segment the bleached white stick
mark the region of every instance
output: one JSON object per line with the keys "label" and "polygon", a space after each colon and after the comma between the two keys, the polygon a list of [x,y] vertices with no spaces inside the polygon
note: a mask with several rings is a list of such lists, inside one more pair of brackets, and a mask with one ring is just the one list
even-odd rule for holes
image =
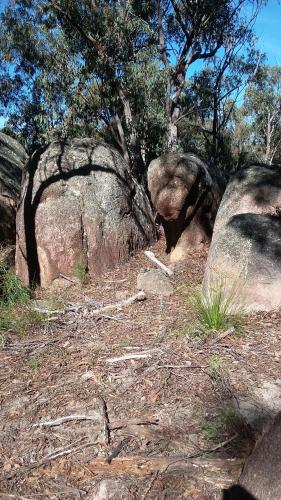
{"label": "bleached white stick", "polygon": [[41,422],[37,424],[33,424],[32,428],[33,427],[40,427],[57,426],[66,422],[80,420],[97,420],[97,416],[73,414],[74,415],[70,415],[58,418],[54,420],[49,421]]}
{"label": "bleached white stick", "polygon": [[150,356],[150,353],[141,353],[137,354],[135,353],[131,353],[133,354],[128,354],[121,356],[114,357],[106,359],[106,362],[109,363],[114,363],[120,361],[126,360],[137,359],[145,358]]}
{"label": "bleached white stick", "polygon": [[91,311],[91,314],[99,314],[108,311],[116,309],[120,309],[123,307],[130,305],[135,302],[144,300],[146,297],[145,293],[142,290],[134,295],[117,303],[107,305]]}
{"label": "bleached white stick", "polygon": [[144,254],[159,267],[167,274],[170,276],[173,274],[173,271],[162,263],[158,258],[157,259],[153,252],[149,251],[144,251]]}

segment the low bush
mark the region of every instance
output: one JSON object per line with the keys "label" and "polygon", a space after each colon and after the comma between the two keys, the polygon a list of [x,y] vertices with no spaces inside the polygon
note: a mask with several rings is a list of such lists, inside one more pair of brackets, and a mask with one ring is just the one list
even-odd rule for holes
{"label": "low bush", "polygon": [[31,300],[31,293],[28,287],[24,285],[11,268],[9,268],[3,265],[0,265],[0,333],[3,344],[5,335],[8,332],[18,333],[22,335],[26,335],[32,326],[40,324],[42,321],[42,315],[33,310]]}

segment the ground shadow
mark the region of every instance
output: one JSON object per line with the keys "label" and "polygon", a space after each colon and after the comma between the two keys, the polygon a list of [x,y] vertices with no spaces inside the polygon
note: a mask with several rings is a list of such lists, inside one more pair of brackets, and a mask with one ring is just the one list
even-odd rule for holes
{"label": "ground shadow", "polygon": [[254,496],[249,493],[246,489],[239,485],[234,485],[228,489],[223,491],[223,500],[258,500]]}

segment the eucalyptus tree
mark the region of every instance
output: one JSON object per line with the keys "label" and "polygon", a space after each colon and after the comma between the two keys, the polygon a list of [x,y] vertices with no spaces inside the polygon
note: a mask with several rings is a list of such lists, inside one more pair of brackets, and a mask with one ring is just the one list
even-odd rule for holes
{"label": "eucalyptus tree", "polygon": [[[188,87],[188,72],[191,66],[197,61],[206,62],[216,60],[213,69],[213,75],[208,77],[212,78],[213,94],[213,105],[214,115],[218,112],[219,105],[217,101],[222,81],[228,68],[238,62],[237,54],[242,45],[247,51],[247,46],[252,43],[252,34],[253,22],[260,8],[266,3],[261,0],[254,1],[242,0],[219,0],[215,2],[208,0],[201,1],[195,0],[159,0],[157,3],[159,44],[162,61],[166,71],[166,88],[165,109],[169,131],[168,142],[170,149],[178,144],[178,124],[181,119],[186,116],[186,110],[184,106],[184,95]],[[248,18],[244,12],[246,7],[251,10]],[[218,117],[214,116],[213,122],[217,128]],[[233,90],[235,90],[237,83],[235,83]],[[230,94],[229,89],[225,91]]]}
{"label": "eucalyptus tree", "polygon": [[274,162],[281,162],[281,66],[270,67],[265,65],[260,69],[255,78],[247,90],[244,103],[244,113],[251,128],[252,146],[256,157],[259,161],[263,161],[270,164]]}
{"label": "eucalyptus tree", "polygon": [[120,150],[140,178],[149,159],[162,151],[175,148],[178,144],[178,125],[186,113],[187,91],[190,67],[197,61],[206,62],[217,56],[218,61],[227,53],[231,40],[242,37],[245,43],[252,27],[245,31],[246,22],[242,14],[244,7],[251,5],[257,10],[264,0],[154,0],[146,1],[125,0],[8,0],[7,7],[1,15],[0,42],[2,69],[6,84],[5,101],[13,128],[20,129],[32,147],[55,136],[90,134],[110,139]]}

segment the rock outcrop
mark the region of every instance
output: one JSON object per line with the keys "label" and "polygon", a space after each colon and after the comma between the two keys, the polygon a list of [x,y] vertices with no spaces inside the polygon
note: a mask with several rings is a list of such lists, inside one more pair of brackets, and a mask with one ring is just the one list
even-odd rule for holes
{"label": "rock outcrop", "polygon": [[192,248],[201,246],[205,241],[210,240],[212,233],[215,218],[221,198],[222,190],[215,175],[211,173],[210,169],[199,158],[192,154],[168,153],[151,162],[148,169],[148,185],[152,202],[160,217],[165,233],[167,244],[167,253],[171,252],[170,259],[173,262],[184,259]]}
{"label": "rock outcrop", "polygon": [[0,243],[14,243],[16,236],[16,207],[20,192],[20,189],[22,173],[23,168],[27,160],[27,155],[23,147],[14,139],[0,132]]}
{"label": "rock outcrop", "polygon": [[25,283],[37,282],[46,287],[61,275],[73,276],[87,272],[92,276],[99,275],[119,262],[125,260],[135,251],[152,243],[155,237],[155,230],[149,201],[143,189],[132,176],[126,163],[118,152],[109,146],[90,139],[75,139],[63,142],[54,142],[48,147],[36,152],[27,166],[22,187],[22,194],[17,219],[16,272]]}
{"label": "rock outcrop", "polygon": [[238,301],[246,311],[273,310],[281,306],[281,166],[252,165],[244,168],[236,174],[227,187],[218,212],[215,224],[213,237],[207,262],[203,285],[205,292],[209,294],[211,290],[221,288],[228,300]]}
{"label": "rock outcrop", "polygon": [[158,269],[150,269],[148,270],[144,270],[139,273],[137,277],[137,288],[146,292],[144,293],[161,296],[159,297],[170,296],[173,292],[173,286],[169,277],[162,271]]}
{"label": "rock outcrop", "polygon": [[240,478],[239,483],[248,492],[255,498],[260,500],[277,499],[281,499],[281,412],[275,418],[273,423],[257,445],[247,462]]}

